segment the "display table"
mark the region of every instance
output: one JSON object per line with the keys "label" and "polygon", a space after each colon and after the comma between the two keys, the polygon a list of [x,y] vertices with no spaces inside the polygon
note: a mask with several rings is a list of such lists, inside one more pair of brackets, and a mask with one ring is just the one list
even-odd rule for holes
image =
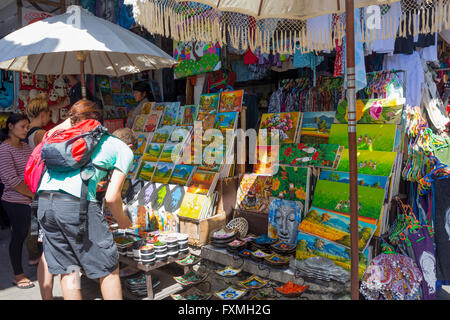
{"label": "display table", "polygon": [[[147,297],[141,298],[134,295],[130,293],[126,287],[123,288],[123,292],[127,297],[131,299],[152,300],[161,300],[183,289],[183,286],[177,283],[173,285],[166,288],[160,292],[158,294],[154,295],[152,284],[152,279],[150,271],[155,270],[164,266],[175,262],[179,260],[183,259],[189,255],[189,253],[185,254],[180,254],[175,257],[168,257],[166,261],[158,261],[153,265],[144,265],[140,263],[129,257],[120,255],[119,261],[127,266],[144,272],[146,277],[147,291]],[[189,267],[184,267],[185,274],[189,269]]]}

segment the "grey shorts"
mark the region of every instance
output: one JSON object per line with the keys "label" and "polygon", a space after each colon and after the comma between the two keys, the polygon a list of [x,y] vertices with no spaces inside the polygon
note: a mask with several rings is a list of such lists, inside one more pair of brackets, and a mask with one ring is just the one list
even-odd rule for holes
{"label": "grey shorts", "polygon": [[76,239],[80,226],[79,216],[80,208],[80,202],[77,198],[57,192],[43,192],[39,194],[38,215],[38,219],[43,231],[43,246],[45,258],[48,265],[48,269],[51,274],[67,274],[73,272],[75,267],[81,267],[88,278],[97,279],[106,276],[115,270],[119,264],[119,256],[117,248],[111,232],[103,215],[99,204],[95,202],[89,202],[87,221],[87,230],[82,243],[78,243]]}

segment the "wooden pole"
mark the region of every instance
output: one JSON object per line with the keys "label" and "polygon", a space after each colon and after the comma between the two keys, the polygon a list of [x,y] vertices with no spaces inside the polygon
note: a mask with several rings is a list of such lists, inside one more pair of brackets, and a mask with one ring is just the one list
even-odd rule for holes
{"label": "wooden pole", "polygon": [[348,112],[348,134],[349,156],[350,196],[350,227],[351,249],[351,300],[359,300],[359,251],[358,244],[359,240],[358,227],[358,213],[357,209],[358,205],[357,182],[357,158],[356,135],[356,98],[355,75],[355,30],[354,25],[355,21],[354,12],[354,0],[346,0],[346,44],[347,66],[347,90]]}
{"label": "wooden pole", "polygon": [[80,63],[80,71],[81,83],[81,87],[82,99],[85,100],[87,99],[86,89],[85,74],[85,68],[86,54],[83,52],[81,51],[76,53],[77,59]]}

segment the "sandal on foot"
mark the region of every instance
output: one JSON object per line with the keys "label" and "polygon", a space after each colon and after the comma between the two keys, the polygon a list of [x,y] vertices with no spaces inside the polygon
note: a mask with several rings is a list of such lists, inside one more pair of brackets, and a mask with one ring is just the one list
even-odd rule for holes
{"label": "sandal on foot", "polygon": [[[29,280],[22,280],[18,282],[13,281],[13,284],[16,286],[21,289],[27,289],[35,287],[35,285]],[[20,284],[25,284],[23,283],[28,283],[28,285],[22,285]]]}

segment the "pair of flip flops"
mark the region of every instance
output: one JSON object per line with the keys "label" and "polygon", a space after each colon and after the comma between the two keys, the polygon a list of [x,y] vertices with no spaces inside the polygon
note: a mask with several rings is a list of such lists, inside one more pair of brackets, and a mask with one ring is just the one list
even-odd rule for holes
{"label": "pair of flip flops", "polygon": [[[18,282],[13,282],[14,285],[21,289],[27,289],[35,287],[35,286],[31,280],[22,280]],[[28,283],[28,285],[22,285],[20,284],[25,284],[23,283]]]}

